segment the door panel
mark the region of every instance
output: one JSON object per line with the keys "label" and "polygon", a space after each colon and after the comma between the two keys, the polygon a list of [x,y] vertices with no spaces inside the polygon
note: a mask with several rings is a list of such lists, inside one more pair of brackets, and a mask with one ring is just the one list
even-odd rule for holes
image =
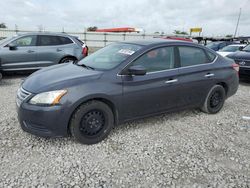
{"label": "door panel", "polygon": [[[123,102],[122,104],[123,108],[122,113],[125,119],[132,119],[135,117],[147,115],[168,110],[172,109],[177,107],[179,98],[178,89],[179,85],[177,80],[178,70],[176,69],[174,70],[166,71],[159,73],[148,74],[144,76],[123,76]],[[176,80],[176,82],[172,82],[166,83],[171,80]]]}
{"label": "door panel", "polygon": [[38,53],[37,57],[39,62],[42,66],[47,66],[55,64],[57,64],[65,54],[63,46],[62,46],[58,36],[48,35],[39,35],[38,38]]}
{"label": "door panel", "polygon": [[179,78],[178,76],[180,86],[181,88],[181,93],[184,93],[183,94],[180,100],[180,104],[184,106],[198,106],[202,105],[210,89],[213,85],[214,83],[213,79],[214,79],[212,75],[214,74],[213,67],[212,65],[201,65],[203,66],[191,67],[187,67],[179,70]]}
{"label": "door panel", "polygon": [[179,103],[184,106],[201,106],[203,103],[207,94],[214,83],[214,77],[215,75],[213,69],[213,65],[210,61],[208,56],[203,49],[195,47],[183,46],[178,47],[179,51],[180,59],[179,80],[181,89],[182,97]]}
{"label": "door panel", "polygon": [[37,55],[37,51],[36,47],[32,46],[33,47],[17,47],[17,49],[15,50],[9,50],[9,48],[8,47],[4,47],[1,51],[1,60],[2,68],[4,71],[9,70],[16,70],[20,69],[31,68],[36,67]]}
{"label": "door panel", "polygon": [[[1,49],[0,53],[2,68],[4,70],[20,70],[27,69],[25,68],[31,69],[36,66],[37,56],[37,49],[36,45],[37,41],[37,36],[35,35],[28,35],[26,36],[22,36],[12,41],[7,45]],[[8,46],[10,44],[16,47],[17,48],[11,50]]]}
{"label": "door panel", "polygon": [[125,102],[123,104],[123,113],[125,119],[132,119],[136,117],[143,116],[164,111],[178,107],[178,100],[179,96],[178,87],[178,69],[174,68],[176,67],[175,48],[170,46],[171,47],[161,47],[153,49],[147,52],[138,58],[128,66],[130,67],[135,66],[141,66],[145,68],[147,72],[147,74],[143,76],[129,75],[129,71],[126,75],[128,76],[123,76],[123,97]]}

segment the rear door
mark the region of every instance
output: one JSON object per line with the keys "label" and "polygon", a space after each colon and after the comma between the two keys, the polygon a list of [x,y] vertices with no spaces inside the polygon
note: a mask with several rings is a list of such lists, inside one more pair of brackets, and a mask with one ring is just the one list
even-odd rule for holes
{"label": "rear door", "polygon": [[[211,52],[207,52],[203,49],[198,47],[184,46],[179,46],[178,48],[180,63],[179,75],[178,79],[180,84],[182,96],[179,103],[183,106],[200,106],[204,101],[206,96],[213,85],[215,76],[213,63],[212,63],[215,58]],[[207,53],[211,53],[210,55]]]}
{"label": "rear door", "polygon": [[47,66],[56,64],[63,58],[65,53],[64,50],[62,42],[58,36],[48,35],[38,35],[38,60],[40,65],[44,67]]}
{"label": "rear door", "polygon": [[142,76],[123,76],[123,91],[122,110],[123,118],[128,119],[133,119],[133,118],[160,112],[177,107],[179,97],[178,86],[178,69],[176,69],[175,61],[176,61],[175,55],[175,51],[176,51],[174,47],[162,47],[155,49],[148,52],[143,55],[130,64],[129,66],[138,65],[145,67],[147,71],[146,75]]}
{"label": "rear door", "polygon": [[36,67],[37,59],[37,45],[36,47],[37,41],[37,36],[35,35],[31,35],[27,36],[24,36],[17,39],[9,43],[16,46],[16,49],[13,49],[11,51],[8,45],[1,49],[1,61],[2,69],[5,71],[23,70],[28,69],[32,69]]}

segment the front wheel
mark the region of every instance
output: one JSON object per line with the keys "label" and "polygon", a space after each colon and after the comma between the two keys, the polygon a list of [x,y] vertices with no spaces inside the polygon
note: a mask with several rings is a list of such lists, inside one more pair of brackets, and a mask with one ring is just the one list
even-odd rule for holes
{"label": "front wheel", "polygon": [[89,101],[89,102],[82,104],[76,111],[73,115],[70,124],[70,130],[73,137],[79,142],[83,144],[94,144],[99,142],[106,138],[112,129],[114,125],[114,116],[112,111],[109,107],[109,106],[104,103],[100,101]]}
{"label": "front wheel", "polygon": [[209,92],[203,105],[201,109],[202,111],[206,113],[213,114],[218,113],[222,108],[224,104],[226,96],[225,90],[222,86],[218,85],[214,85]]}

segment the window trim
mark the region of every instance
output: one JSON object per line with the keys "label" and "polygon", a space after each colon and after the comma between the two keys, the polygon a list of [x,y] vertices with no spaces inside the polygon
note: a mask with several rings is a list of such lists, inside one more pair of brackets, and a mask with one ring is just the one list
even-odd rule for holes
{"label": "window trim", "polygon": [[153,50],[161,48],[173,47],[174,49],[174,68],[162,70],[159,71],[147,72],[146,75],[149,74],[151,74],[157,72],[168,71],[178,68],[177,65],[178,65],[177,63],[178,55],[176,54],[177,52],[176,45],[168,45],[164,44],[166,45],[155,46],[148,49],[140,54],[134,58],[123,68],[122,69],[117,75],[120,76],[127,75],[126,72],[127,72],[130,65],[135,61],[147,53]]}
{"label": "window trim", "polygon": [[[123,73],[127,71],[129,65],[138,58],[142,56],[144,54],[150,51],[151,50],[162,47],[174,47],[178,53],[175,52],[175,59],[176,57],[178,58],[174,60],[178,60],[177,63],[178,66],[175,68],[158,71],[147,73],[146,74],[146,75],[151,74],[153,74],[161,72],[165,72],[175,70],[184,69],[192,67],[206,66],[209,65],[214,64],[218,58],[218,55],[215,54],[209,50],[208,51],[209,51],[215,55],[215,57],[213,61],[204,64],[192,65],[184,67],[181,67],[180,64],[180,58],[179,51],[178,47],[180,46],[189,47],[197,48],[203,50],[208,57],[206,50],[207,51],[207,50],[201,47],[197,46],[188,45],[170,44],[168,45],[164,44],[164,45],[155,46],[148,49],[144,52],[143,52],[136,57],[131,60],[122,70],[117,73],[117,76],[126,76],[128,75]],[[130,75],[133,76],[135,75]]]}
{"label": "window trim", "polygon": [[[216,58],[217,60],[217,55],[216,55],[213,53],[215,56],[214,60],[211,61],[207,52],[208,51],[203,48],[198,47],[194,46],[180,45],[176,45],[177,47],[179,59],[179,64],[178,62],[179,68],[193,67],[196,66],[204,65],[209,64],[215,61]],[[208,61],[209,62],[195,65],[184,66],[182,67],[181,64],[181,58],[180,54],[179,47],[184,47],[193,48],[200,49],[205,55]]]}

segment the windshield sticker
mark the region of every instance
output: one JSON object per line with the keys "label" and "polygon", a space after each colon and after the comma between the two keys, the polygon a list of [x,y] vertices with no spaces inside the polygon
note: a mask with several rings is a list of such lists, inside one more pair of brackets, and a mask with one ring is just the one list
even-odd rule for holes
{"label": "windshield sticker", "polygon": [[126,54],[127,55],[131,55],[135,53],[136,52],[128,49],[122,49],[117,52],[119,53]]}

